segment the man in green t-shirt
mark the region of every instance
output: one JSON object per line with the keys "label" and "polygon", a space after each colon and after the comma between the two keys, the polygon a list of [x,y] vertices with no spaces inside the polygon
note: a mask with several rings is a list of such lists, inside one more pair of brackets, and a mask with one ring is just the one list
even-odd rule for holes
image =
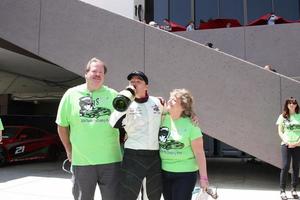
{"label": "man in green t-shirt", "polygon": [[56,121],[60,138],[65,148],[69,160],[72,164],[73,176],[73,193],[74,199],[79,200],[94,199],[94,195],[97,183],[100,188],[102,200],[119,200],[119,185],[121,154],[118,130],[113,128],[109,125],[109,118],[113,109],[112,102],[118,93],[114,90],[104,85],[103,86],[106,71],[107,71],[105,64],[97,58],[93,58],[87,63],[85,75],[86,83],[69,89],[63,96],[59,105]]}

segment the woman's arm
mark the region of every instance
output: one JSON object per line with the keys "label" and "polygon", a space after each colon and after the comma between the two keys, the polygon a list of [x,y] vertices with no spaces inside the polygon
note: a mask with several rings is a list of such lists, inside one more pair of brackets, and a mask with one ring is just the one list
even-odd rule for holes
{"label": "woman's arm", "polygon": [[209,184],[208,180],[207,171],[206,161],[205,154],[203,146],[203,141],[202,137],[196,139],[191,142],[192,149],[194,153],[195,157],[196,158],[199,169],[200,177],[200,186],[205,190],[208,188]]}
{"label": "woman's arm", "polygon": [[278,124],[278,133],[282,141],[286,144],[288,144],[287,138],[286,137],[283,131],[284,129],[283,130],[283,125],[282,124]]}
{"label": "woman's arm", "polygon": [[283,126],[284,125],[280,124],[278,126],[278,133],[284,144],[288,145],[288,148],[294,148],[299,144],[295,143],[292,143],[288,142],[287,138],[283,131],[284,129],[283,130]]}

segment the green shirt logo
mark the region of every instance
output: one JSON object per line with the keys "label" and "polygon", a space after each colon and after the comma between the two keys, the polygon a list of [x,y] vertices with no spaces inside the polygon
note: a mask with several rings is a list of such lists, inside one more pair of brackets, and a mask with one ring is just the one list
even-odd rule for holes
{"label": "green shirt logo", "polygon": [[176,141],[172,139],[169,139],[170,133],[169,128],[167,127],[161,127],[159,133],[159,142],[160,148],[167,149],[165,150],[176,149],[181,149],[185,146],[184,145],[182,142]]}
{"label": "green shirt logo", "polygon": [[92,97],[88,96],[85,96],[80,98],[79,99],[80,113],[80,117],[93,118],[98,118],[101,116],[107,115],[110,116],[111,112],[108,108],[100,107],[95,107],[94,103],[93,102]]}

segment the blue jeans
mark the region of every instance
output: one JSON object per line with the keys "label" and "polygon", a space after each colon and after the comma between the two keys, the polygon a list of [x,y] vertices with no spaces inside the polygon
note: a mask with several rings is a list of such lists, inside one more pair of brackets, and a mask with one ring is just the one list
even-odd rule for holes
{"label": "blue jeans", "polygon": [[164,200],[191,200],[192,196],[192,193],[196,183],[197,179],[198,171],[192,172],[170,172],[164,171],[162,172],[163,182],[163,192]]}
{"label": "blue jeans", "polygon": [[287,180],[288,172],[290,168],[291,161],[292,159],[292,167],[293,171],[292,176],[292,188],[295,190],[298,184],[299,169],[300,153],[300,147],[290,148],[289,149],[287,145],[281,145],[282,165],[282,167],[280,175],[280,188],[283,190],[287,189],[286,188],[286,184]]}

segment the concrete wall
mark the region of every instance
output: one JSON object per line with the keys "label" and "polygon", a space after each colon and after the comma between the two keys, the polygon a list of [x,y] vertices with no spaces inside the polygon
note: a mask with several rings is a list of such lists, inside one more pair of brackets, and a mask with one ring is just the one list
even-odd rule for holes
{"label": "concrete wall", "polygon": [[[111,13],[101,9],[79,1],[62,0],[55,3],[52,1],[42,0],[42,6],[40,34],[40,56],[48,59],[78,74],[84,74],[84,67],[90,58],[95,56],[104,60],[108,67],[108,78],[117,78],[120,74],[124,74],[130,72],[130,67],[135,66],[136,69],[144,70],[144,25],[141,23],[136,23],[132,20]],[[118,87],[118,80],[112,81],[108,80],[108,83],[114,87]]]}
{"label": "concrete wall", "polygon": [[200,30],[189,32],[178,32],[177,34],[195,41],[205,44],[208,42],[212,42],[216,48],[219,48],[220,50],[235,56],[249,61],[258,65],[263,66],[270,64],[280,73],[290,77],[300,76],[300,45],[299,47],[300,40],[299,36],[300,27],[300,23],[294,23],[290,24],[278,24],[274,26],[258,26],[218,29]]}
{"label": "concrete wall", "polygon": [[[275,124],[283,103],[283,99],[292,95],[300,100],[300,90],[299,83],[284,76],[262,69],[258,66],[219,51],[216,51],[205,46],[174,34],[150,27],[141,23],[127,19],[79,1],[61,0],[41,0],[41,14],[39,34],[39,56],[48,60],[76,73],[81,74],[84,66],[90,57],[96,56],[104,60],[108,66],[107,84],[119,90],[124,88],[127,84],[126,77],[130,71],[137,69],[145,71],[150,80],[150,93],[154,95],[168,98],[169,91],[175,88],[187,88],[195,95],[195,107],[200,119],[200,125],[204,132],[228,144],[268,162],[276,166],[280,166],[280,141]],[[37,42],[17,35],[7,35],[13,27],[19,27],[19,22],[14,22],[9,29],[0,31],[0,37],[4,37],[13,43],[24,44],[29,44]],[[242,30],[230,39],[241,45],[245,42],[240,35]],[[0,9],[9,9],[3,3]],[[3,18],[0,22],[0,27],[6,22]],[[23,11],[24,18],[30,15]],[[30,1],[33,7],[37,1]],[[32,23],[40,20],[35,18]],[[21,13],[16,8],[14,12]],[[33,25],[27,24],[25,28]],[[14,0],[14,4],[20,2]],[[26,6],[30,7],[29,1]],[[236,53],[240,53],[233,48]]]}
{"label": "concrete wall", "polygon": [[0,32],[1,38],[9,41],[13,41],[14,44],[34,53],[38,53],[39,40],[40,10],[40,0],[30,0],[26,1],[10,0],[0,0],[0,24],[1,24],[0,28]]}
{"label": "concrete wall", "polygon": [[244,47],[245,45],[244,32],[245,34],[244,28],[239,27],[237,28],[220,29],[208,30],[199,30],[187,32],[186,31],[182,32],[176,32],[175,34],[179,35],[188,39],[190,39],[199,43],[204,44],[211,42],[215,48],[218,48],[219,50],[243,59],[245,59],[245,51]]}

